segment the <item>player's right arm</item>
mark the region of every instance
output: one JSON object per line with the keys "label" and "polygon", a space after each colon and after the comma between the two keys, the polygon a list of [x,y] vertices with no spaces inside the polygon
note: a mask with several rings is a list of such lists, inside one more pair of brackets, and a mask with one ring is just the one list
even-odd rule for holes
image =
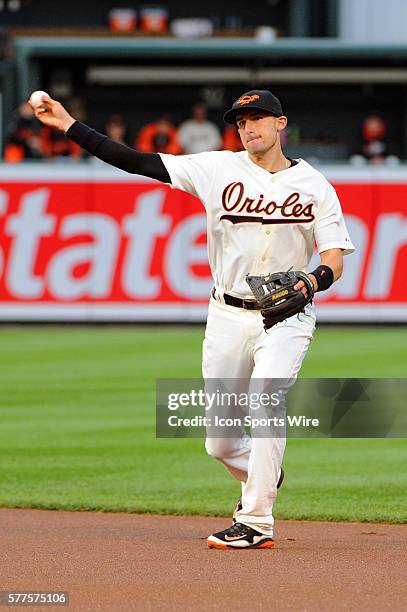
{"label": "player's right arm", "polygon": [[86,125],[75,120],[67,111],[61,103],[48,97],[39,107],[33,107],[34,115],[45,125],[57,129],[65,133],[67,137],[78,144],[91,154],[111,165],[119,168],[130,173],[143,175],[167,183],[171,183],[171,178],[159,154],[155,153],[143,153],[116,142]]}

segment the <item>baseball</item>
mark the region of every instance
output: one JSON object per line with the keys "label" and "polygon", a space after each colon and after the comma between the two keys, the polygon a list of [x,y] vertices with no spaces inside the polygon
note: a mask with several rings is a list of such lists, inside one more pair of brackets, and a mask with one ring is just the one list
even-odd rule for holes
{"label": "baseball", "polygon": [[44,91],[38,90],[39,91],[35,91],[31,94],[30,99],[31,104],[35,107],[40,106],[42,103],[44,98],[50,98],[49,94],[48,93]]}

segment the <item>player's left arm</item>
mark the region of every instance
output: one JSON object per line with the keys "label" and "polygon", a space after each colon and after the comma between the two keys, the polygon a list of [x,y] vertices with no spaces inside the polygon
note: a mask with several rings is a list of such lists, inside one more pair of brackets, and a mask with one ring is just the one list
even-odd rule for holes
{"label": "player's left arm", "polygon": [[[321,197],[317,199],[318,203],[315,220],[314,233],[315,240],[320,256],[320,265],[308,275],[312,282],[314,291],[326,291],[337,280],[341,277],[343,269],[343,257],[355,250],[347,230],[340,203],[335,190],[331,184],[325,181],[325,189]],[[307,295],[306,287],[304,281],[300,281],[293,287]]]}
{"label": "player's left arm", "polygon": [[[338,248],[333,248],[320,253],[320,258],[321,262],[314,272],[308,274],[312,282],[314,288],[314,292],[325,290],[341,277],[343,269],[343,250]],[[307,290],[304,281],[300,280],[294,287],[294,289],[302,291],[305,296],[307,296]]]}

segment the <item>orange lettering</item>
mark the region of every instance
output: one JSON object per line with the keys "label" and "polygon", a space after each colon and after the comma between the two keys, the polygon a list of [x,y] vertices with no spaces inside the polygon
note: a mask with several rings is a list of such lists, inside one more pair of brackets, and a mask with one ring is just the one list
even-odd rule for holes
{"label": "orange lettering", "polygon": [[254,100],[259,99],[259,95],[255,94],[250,96],[248,95],[244,96],[238,100],[238,104],[243,105],[247,104],[254,101]]}

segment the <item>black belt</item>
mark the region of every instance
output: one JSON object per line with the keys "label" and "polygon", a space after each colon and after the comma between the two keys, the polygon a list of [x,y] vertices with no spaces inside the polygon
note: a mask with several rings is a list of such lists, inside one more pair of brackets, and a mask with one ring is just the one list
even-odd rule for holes
{"label": "black belt", "polygon": [[[239,298],[233,296],[225,293],[223,297],[225,304],[236,307],[249,310],[260,310],[260,306],[256,301],[250,300],[246,300]],[[215,286],[212,290],[212,297],[216,300],[216,291]]]}

